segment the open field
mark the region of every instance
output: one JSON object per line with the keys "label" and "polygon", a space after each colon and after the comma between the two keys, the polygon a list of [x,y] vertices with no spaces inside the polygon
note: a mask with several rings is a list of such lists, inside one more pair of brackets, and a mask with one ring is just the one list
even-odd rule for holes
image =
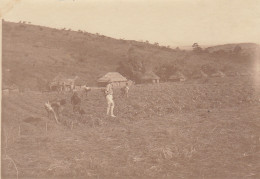
{"label": "open field", "polygon": [[[260,85],[256,78],[246,77],[213,78],[206,82],[164,83],[157,85],[135,85],[130,90],[129,99],[120,97],[119,90],[115,90],[115,100],[116,104],[115,111],[117,118],[110,118],[105,116],[106,106],[106,101],[100,90],[92,90],[83,102],[83,107],[87,113],[82,119],[78,116],[72,113],[72,107],[69,102],[70,94],[43,93],[35,92],[4,96],[2,103],[2,178],[15,178],[18,172],[19,178],[70,178],[74,177],[105,178],[164,178],[260,178],[260,120]],[[62,124],[58,125],[52,120],[48,120],[43,106],[46,99],[67,98],[66,108],[63,112]],[[75,124],[71,130],[69,123],[73,120]],[[12,161],[16,164],[16,169]]]}

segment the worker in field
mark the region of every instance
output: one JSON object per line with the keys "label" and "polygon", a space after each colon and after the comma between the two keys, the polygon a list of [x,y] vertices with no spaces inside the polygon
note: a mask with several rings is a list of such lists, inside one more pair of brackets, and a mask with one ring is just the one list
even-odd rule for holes
{"label": "worker in field", "polygon": [[65,92],[65,87],[66,89],[65,83],[64,81],[62,84],[62,91]]}
{"label": "worker in field", "polygon": [[72,96],[71,99],[71,103],[73,107],[73,111],[74,113],[80,108],[81,100],[77,92],[78,91],[74,91]]}
{"label": "worker in field", "polygon": [[66,104],[66,100],[65,99],[61,99],[59,100],[55,100],[50,103],[49,101],[44,104],[46,105],[44,105],[46,110],[48,114],[48,117],[51,118],[51,115],[52,113],[57,123],[59,123],[58,119],[58,117],[59,119],[62,114],[63,108],[64,110],[64,105]]}
{"label": "worker in field", "polygon": [[113,82],[109,81],[106,87],[105,91],[106,99],[108,104],[107,109],[107,115],[111,114],[109,115],[112,117],[116,117],[114,114],[114,107],[115,103],[114,105],[113,94],[113,90],[112,83]]}
{"label": "worker in field", "polygon": [[122,96],[126,96],[128,99],[129,86],[127,82],[126,85],[122,88],[121,89],[121,94]]}
{"label": "worker in field", "polygon": [[88,85],[84,85],[83,88],[84,91],[87,98],[89,92],[91,91],[91,88],[89,87],[86,86]]}
{"label": "worker in field", "polygon": [[62,116],[62,112],[64,109],[64,107],[66,103],[66,99],[58,99],[60,100],[56,100],[51,103],[51,106],[55,112],[58,118],[60,118],[61,114]]}
{"label": "worker in field", "polygon": [[59,123],[58,118],[57,120],[57,116],[52,106],[51,107],[51,103],[48,101],[47,101],[44,106],[47,112],[48,116],[48,117],[50,120],[52,113],[57,123]]}

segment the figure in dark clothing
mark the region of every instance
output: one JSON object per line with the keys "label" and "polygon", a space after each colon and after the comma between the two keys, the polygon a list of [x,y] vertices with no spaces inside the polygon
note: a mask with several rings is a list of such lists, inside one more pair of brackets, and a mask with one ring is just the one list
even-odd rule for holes
{"label": "figure in dark clothing", "polygon": [[71,103],[73,106],[73,111],[74,113],[78,111],[77,110],[80,108],[81,102],[81,101],[80,97],[79,97],[77,92],[74,92],[71,98]]}

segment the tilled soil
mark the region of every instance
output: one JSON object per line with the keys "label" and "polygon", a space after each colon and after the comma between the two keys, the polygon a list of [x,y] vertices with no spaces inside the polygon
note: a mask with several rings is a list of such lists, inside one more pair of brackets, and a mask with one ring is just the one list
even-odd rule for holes
{"label": "tilled soil", "polygon": [[[129,98],[120,96],[120,90],[115,89],[115,110],[116,118],[106,117],[106,101],[100,90],[92,90],[87,97],[82,97],[82,106],[86,113],[83,117],[72,112],[72,107],[69,101],[71,94],[43,93],[34,92],[4,96],[2,102],[2,178],[15,178],[18,173],[18,178],[87,178],[160,178],[164,177],[173,178],[260,178],[260,154],[259,150],[260,136],[260,87],[258,82],[245,77],[243,79],[237,78],[213,79],[206,83],[164,83],[157,85],[137,85],[130,88]],[[43,106],[45,101],[55,98],[67,98],[67,103],[60,119],[61,124],[57,125],[53,119],[49,120]],[[74,125],[71,130],[72,120]]]}

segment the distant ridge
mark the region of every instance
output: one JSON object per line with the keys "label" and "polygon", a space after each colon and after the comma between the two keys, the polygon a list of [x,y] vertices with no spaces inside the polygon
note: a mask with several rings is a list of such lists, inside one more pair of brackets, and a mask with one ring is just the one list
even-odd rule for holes
{"label": "distant ridge", "polygon": [[235,47],[235,46],[239,45],[243,50],[255,50],[258,46],[259,48],[259,45],[255,43],[232,43],[228,44],[218,45],[206,48],[208,50],[211,52],[217,51],[220,50],[229,51],[234,49]]}

